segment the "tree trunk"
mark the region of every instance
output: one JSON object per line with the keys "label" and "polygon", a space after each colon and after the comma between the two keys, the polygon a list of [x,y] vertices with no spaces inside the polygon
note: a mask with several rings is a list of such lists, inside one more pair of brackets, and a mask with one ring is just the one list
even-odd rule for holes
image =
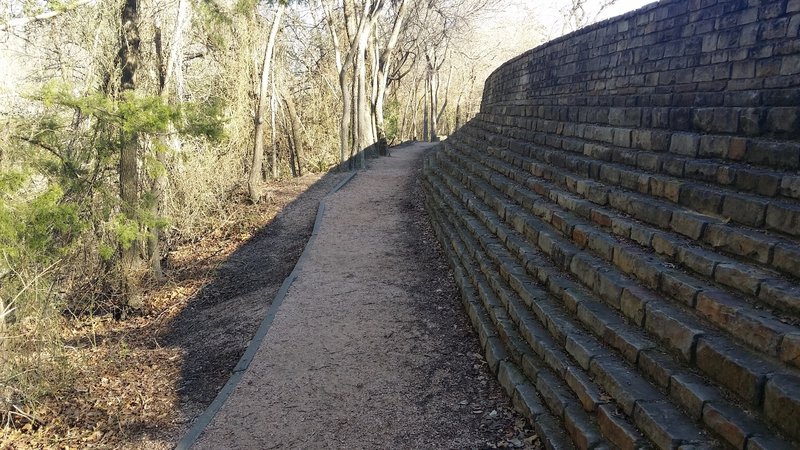
{"label": "tree trunk", "polygon": [[[140,40],[138,24],[139,18],[139,9],[138,0],[125,0],[121,12],[122,31],[118,58],[121,70],[120,94],[122,98],[135,91],[140,54]],[[139,183],[138,160],[139,140],[137,134],[123,131],[121,137],[119,168],[119,179],[121,206],[122,212],[127,219],[138,224],[138,214],[139,200],[138,187]],[[132,308],[141,308],[142,300],[139,285],[139,272],[141,268],[141,259],[138,239],[128,243],[120,243],[122,287],[125,305]]]}
{"label": "tree trunk", "polygon": [[278,151],[276,141],[276,120],[277,100],[277,96],[274,77],[272,79],[272,87],[270,101],[270,108],[271,134],[270,138],[272,152],[271,153],[271,171],[273,179],[277,179],[279,175],[278,168]]}
{"label": "tree trunk", "polygon": [[[166,102],[169,97],[169,83],[175,77],[176,96],[179,103],[182,97],[182,63],[183,33],[189,23],[191,10],[188,0],[179,0],[175,25],[166,62],[164,62],[161,29],[156,26],[156,54],[159,64],[159,96]],[[164,200],[167,184],[167,166],[166,141],[161,146],[157,145],[155,149],[156,157],[160,167],[152,182],[151,191],[152,200],[151,213],[152,217],[161,217],[164,210]],[[161,264],[160,231],[157,226],[153,226],[148,237],[148,251],[150,271],[152,276],[157,279],[163,278],[163,272]],[[176,137],[171,144],[172,149],[181,146]],[[170,124],[170,132],[174,132],[174,126]]]}
{"label": "tree trunk", "polygon": [[[365,109],[361,106],[365,103],[362,95],[365,91],[364,87],[366,74],[363,65],[365,48],[370,31],[377,17],[377,13],[382,7],[384,1],[378,1],[374,6],[371,0],[366,0],[363,4],[361,16],[357,21],[358,27],[354,26],[355,17],[353,17],[354,9],[352,2],[344,1],[344,15],[350,39],[350,45],[347,55],[341,59],[341,65],[339,69],[339,83],[342,96],[342,115],[340,119],[340,167],[344,168],[346,161],[351,165],[359,162],[352,160],[356,153],[363,136],[360,116]],[[323,3],[334,43],[334,48],[339,49],[337,37],[334,31],[331,11],[327,4]],[[352,83],[348,83],[348,74],[352,66],[353,70]],[[349,139],[352,125],[353,140]],[[351,107],[355,99],[355,108]]]}
{"label": "tree trunk", "polygon": [[299,117],[297,113],[295,104],[291,94],[287,89],[283,89],[281,95],[287,110],[291,132],[293,155],[297,165],[297,176],[303,176],[301,160],[301,156],[304,152],[303,147],[301,131],[301,125]]}
{"label": "tree trunk", "polygon": [[359,39],[358,53],[356,55],[357,91],[356,97],[357,103],[357,110],[356,125],[358,128],[358,138],[356,141],[357,163],[357,167],[361,169],[365,168],[365,152],[375,141],[372,131],[370,108],[368,99],[369,93],[367,89],[366,78],[366,49],[371,27],[362,31],[362,35]]}
{"label": "tree trunk", "polygon": [[413,94],[412,98],[413,100],[413,115],[411,123],[412,131],[412,139],[416,141],[419,139],[418,130],[418,121],[419,101],[418,96],[419,78],[415,82]]}
{"label": "tree trunk", "polygon": [[393,25],[391,34],[386,46],[381,53],[378,59],[376,72],[377,90],[375,97],[375,103],[373,108],[375,112],[376,134],[380,154],[387,154],[387,139],[385,127],[384,112],[384,104],[388,81],[389,70],[391,66],[391,57],[398,40],[399,34],[402,27],[403,20],[407,10],[407,0],[401,0]]}
{"label": "tree trunk", "polygon": [[[444,93],[444,100],[441,106],[438,110],[436,121],[437,127],[441,125],[441,124],[446,118],[444,115],[448,104],[449,92],[452,76],[452,65],[449,71]],[[444,127],[445,133],[448,134],[447,124],[445,121]],[[438,82],[437,85],[437,90],[436,97],[438,106]],[[438,130],[441,128],[437,128],[437,132]]]}
{"label": "tree trunk", "polygon": [[377,143],[378,139],[377,122],[377,113],[376,109],[378,92],[379,77],[378,76],[379,54],[377,34],[377,26],[373,26],[372,35],[370,40],[371,44],[369,47],[370,63],[371,70],[370,73],[371,89],[368,108],[369,108],[370,125],[373,142]]}
{"label": "tree trunk", "polygon": [[429,126],[429,101],[428,101],[430,89],[429,87],[430,83],[430,73],[426,77],[425,88],[423,96],[423,141],[430,141]]}
{"label": "tree trunk", "polygon": [[254,146],[251,165],[248,180],[248,190],[250,199],[253,203],[257,203],[261,199],[260,185],[262,181],[264,146],[263,126],[264,118],[267,106],[267,97],[269,86],[270,67],[276,38],[282,13],[285,7],[282,2],[278,2],[267,45],[264,54],[256,112],[254,118],[255,125],[254,136]]}
{"label": "tree trunk", "polygon": [[429,117],[430,121],[430,141],[434,142],[438,141],[437,122],[438,96],[438,73],[431,71],[429,87],[430,91],[429,95],[430,103]]}

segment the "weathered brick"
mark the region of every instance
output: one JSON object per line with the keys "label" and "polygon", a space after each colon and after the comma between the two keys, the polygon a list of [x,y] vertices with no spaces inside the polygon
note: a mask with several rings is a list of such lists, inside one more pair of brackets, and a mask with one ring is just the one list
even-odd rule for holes
{"label": "weathered brick", "polygon": [[678,261],[686,267],[706,277],[711,277],[717,264],[721,261],[720,257],[712,252],[696,247],[681,247],[678,252]]}
{"label": "weathered brick", "polygon": [[796,175],[784,174],[781,181],[780,186],[780,193],[785,196],[795,198],[800,198],[800,176]]}
{"label": "weathered brick", "polygon": [[575,333],[566,337],[566,342],[565,349],[584,370],[588,370],[592,359],[596,357],[605,355],[607,352],[604,347],[595,340],[581,333]]}
{"label": "weathered brick", "polygon": [[635,223],[631,225],[630,239],[646,247],[650,246],[654,235],[654,231],[649,227],[643,225],[635,224]]}
{"label": "weathered brick", "polygon": [[666,270],[661,273],[661,279],[660,290],[675,299],[688,306],[694,306],[698,294],[703,288],[701,284],[691,277],[677,270]]}
{"label": "weathered brick", "polygon": [[800,332],[795,333],[791,333],[784,335],[782,342],[781,340],[779,358],[786,363],[795,367],[800,367]]}
{"label": "weathered brick", "polygon": [[686,184],[681,189],[679,203],[692,209],[699,212],[712,213],[719,213],[723,199],[723,195],[710,189],[698,185]]}
{"label": "weathered brick", "polygon": [[544,371],[539,373],[536,382],[537,391],[544,402],[553,414],[559,417],[563,416],[564,409],[574,402],[569,392],[553,374]]}
{"label": "weathered brick", "polygon": [[489,337],[486,342],[485,353],[486,351],[486,359],[489,366],[493,373],[497,373],[500,362],[507,358],[507,353],[505,348],[499,338],[495,337]]}
{"label": "weathered brick", "polygon": [[770,279],[762,282],[759,292],[758,298],[768,304],[773,306],[779,310],[794,313],[800,312],[800,285],[791,281]]}
{"label": "weathered brick", "polygon": [[762,401],[760,397],[768,370],[762,363],[751,356],[717,338],[702,337],[698,340],[696,355],[696,363],[699,368],[743,398],[751,404],[757,406]]}
{"label": "weathered brick", "polygon": [[754,192],[768,196],[774,196],[779,192],[779,188],[781,181],[781,175],[773,172],[757,171],[749,168],[735,171],[735,184],[738,189]]}
{"label": "weathered brick", "polygon": [[712,400],[704,405],[702,417],[703,423],[720,436],[736,449],[744,449],[746,441],[750,435],[756,432],[763,432],[770,433],[767,428],[758,424],[740,409],[732,407],[722,402]]}
{"label": "weathered brick", "polygon": [[550,414],[541,414],[534,423],[535,431],[542,441],[542,445],[548,450],[563,450],[574,449],[574,446],[567,434],[561,422],[555,419]]}
{"label": "weathered brick", "polygon": [[710,401],[717,400],[721,398],[717,390],[711,387],[701,378],[691,374],[682,373],[673,375],[670,382],[669,395],[683,407],[694,420],[700,420],[703,413],[703,408],[706,403]]}
{"label": "weathered brick", "polygon": [[620,297],[623,289],[628,283],[623,277],[613,271],[606,269],[602,270],[599,270],[597,276],[597,285],[595,286],[595,290],[602,299],[608,304],[616,309],[619,308]]}
{"label": "weathered brick", "polygon": [[662,233],[657,233],[653,235],[652,243],[652,247],[657,253],[664,254],[671,257],[675,255],[680,247],[680,243],[674,238],[666,234]]}
{"label": "weathered brick", "polygon": [[764,397],[764,411],[767,416],[776,423],[788,435],[795,439],[800,439],[800,380],[796,377],[788,375],[776,375],[769,380],[766,385]]}
{"label": "weathered brick", "polygon": [[784,142],[778,142],[759,140],[752,140],[748,142],[745,154],[745,159],[754,164],[763,164],[771,166],[775,166],[787,169],[795,169],[800,167],[800,144]]}
{"label": "weathered brick", "polygon": [[651,401],[661,399],[661,394],[654,388],[643,380],[633,375],[632,370],[615,359],[607,358],[597,358],[592,361],[591,372],[595,377],[595,382],[611,396],[625,413],[629,415],[633,413],[635,404],[642,401]]}
{"label": "weathered brick", "polygon": [[583,409],[577,405],[571,405],[564,410],[564,424],[567,431],[578,449],[589,449],[593,448],[603,440],[599,430],[595,424],[590,421],[589,417]]}
{"label": "weathered brick", "polygon": [[498,380],[501,386],[505,389],[509,396],[513,396],[517,386],[526,383],[527,380],[514,363],[507,361],[501,361],[498,370]]}
{"label": "weathered brick", "polygon": [[714,279],[718,282],[744,293],[755,296],[757,294],[759,286],[763,278],[760,272],[754,270],[745,265],[733,263],[725,263],[717,265],[714,274]]}
{"label": "weathered brick", "polygon": [[730,194],[726,194],[722,206],[722,214],[727,217],[732,219],[736,222],[755,227],[761,227],[764,223],[768,202],[760,199],[729,193]]}
{"label": "weathered brick", "polygon": [[778,230],[791,235],[800,235],[800,206],[787,204],[771,203],[767,209],[766,218],[766,223],[767,227]]}
{"label": "weathered brick", "polygon": [[574,366],[567,367],[565,379],[567,384],[577,396],[583,407],[587,411],[595,411],[598,406],[607,402],[601,392],[585,372]]}
{"label": "weathered brick", "polygon": [[704,229],[708,222],[708,217],[686,211],[675,210],[672,214],[671,220],[669,224],[672,229],[681,234],[689,237],[692,239],[699,239],[702,234]]}
{"label": "weathered brick", "polygon": [[658,226],[664,228],[668,227],[670,222],[673,211],[660,205],[637,198],[637,199],[629,199],[629,208],[625,211],[638,219]]}
{"label": "weathered brick", "polygon": [[680,412],[667,402],[638,402],[633,417],[636,424],[654,443],[659,448],[677,448],[682,442],[701,441],[703,436],[700,430],[693,424],[684,418]]}
{"label": "weathered brick", "polygon": [[683,183],[682,181],[664,177],[652,176],[654,177],[650,177],[650,192],[656,196],[666,198],[673,202],[677,202],[679,199],[680,188]]}
{"label": "weathered brick", "polygon": [[[727,157],[728,149],[730,138],[726,136],[708,135],[704,135],[700,137],[698,149],[698,155],[702,157],[708,157],[723,158]],[[737,119],[737,127],[738,125],[738,117]]]}
{"label": "weathered brick", "polygon": [[723,224],[710,224],[706,229],[702,238],[707,243],[713,246],[737,255],[751,258],[764,264],[769,263],[771,251],[774,245],[768,238],[760,234],[742,230],[733,230],[733,228]]}
{"label": "weathered brick", "polygon": [[668,343],[671,347],[677,350],[687,361],[691,361],[694,353],[695,342],[704,333],[699,329],[689,324],[692,323],[685,314],[678,311],[665,305],[655,306],[650,301],[646,308],[645,329]]}
{"label": "weathered brick", "polygon": [[517,385],[514,394],[512,398],[512,402],[516,410],[522,412],[522,414],[532,422],[541,415],[546,413],[546,409],[539,399],[535,389],[530,383],[527,382],[522,384]]}
{"label": "weathered brick", "polygon": [[770,355],[778,354],[778,347],[782,339],[783,334],[793,331],[792,327],[777,320],[768,313],[752,310],[748,304],[723,292],[710,290],[701,293],[698,297],[697,309],[711,321],[723,327],[733,335],[753,348]]}
{"label": "weathered brick", "polygon": [[669,151],[676,154],[693,157],[697,156],[699,149],[699,136],[693,134],[683,133],[673,133],[670,144]]}
{"label": "weathered brick", "polygon": [[756,435],[748,437],[746,450],[791,450],[796,449],[796,446],[786,442],[774,435],[774,433],[770,433],[766,435]]}
{"label": "weathered brick", "polygon": [[683,170],[686,166],[686,161],[682,159],[674,158],[663,160],[661,164],[661,169],[666,173],[675,177],[683,177]]}
{"label": "weathered brick", "polygon": [[776,133],[796,133],[800,127],[800,109],[794,108],[775,107],[770,109],[767,114],[766,121],[766,130]]}
{"label": "weathered brick", "polygon": [[621,324],[616,324],[616,326],[610,326],[605,329],[603,335],[603,340],[610,346],[618,351],[624,359],[633,364],[636,362],[641,352],[655,347],[654,343],[640,332],[628,329],[621,326]]}
{"label": "weathered brick", "polygon": [[610,261],[612,259],[615,246],[618,245],[617,241],[609,237],[599,233],[593,233],[587,243],[589,248],[596,254],[603,259]]}
{"label": "weathered brick", "polygon": [[717,178],[718,168],[718,164],[714,162],[707,162],[703,160],[688,160],[685,165],[684,176],[693,179],[705,181],[713,181]]}
{"label": "weathered brick", "polygon": [[638,325],[642,324],[644,320],[647,303],[656,298],[650,291],[638,286],[628,286],[622,292],[620,304],[620,309],[624,315]]}
{"label": "weathered brick", "polygon": [[[739,123],[739,132],[748,136],[758,136],[762,134],[765,120],[766,120],[766,111],[759,108],[746,108],[740,110]],[[732,159],[741,159],[736,157],[736,154],[732,154]]]}
{"label": "weathered brick", "polygon": [[611,405],[601,405],[598,409],[597,418],[598,424],[604,436],[612,443],[622,450],[632,450],[642,448],[645,443],[643,438],[636,428],[631,424],[625,420],[624,415]]}

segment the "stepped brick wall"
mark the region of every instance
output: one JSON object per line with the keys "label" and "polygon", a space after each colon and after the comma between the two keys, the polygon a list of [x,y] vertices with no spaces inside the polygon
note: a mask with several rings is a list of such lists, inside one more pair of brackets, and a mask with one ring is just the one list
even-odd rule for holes
{"label": "stepped brick wall", "polygon": [[800,448],[800,63],[800,0],[666,0],[549,42],[504,64],[487,80],[480,114],[426,157],[424,176],[429,214],[449,257],[467,310],[478,333],[488,361],[518,408],[529,416],[548,448],[709,448],[776,449]]}

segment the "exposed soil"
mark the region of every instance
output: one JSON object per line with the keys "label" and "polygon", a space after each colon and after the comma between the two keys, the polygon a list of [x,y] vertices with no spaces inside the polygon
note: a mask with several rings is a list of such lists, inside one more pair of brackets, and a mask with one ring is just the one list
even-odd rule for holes
{"label": "exposed soil", "polygon": [[363,172],[327,201],[327,209],[317,238],[311,245],[309,256],[275,318],[273,325],[234,392],[198,441],[194,448],[268,448],[283,447],[374,448],[464,448],[537,447],[537,438],[521,417],[511,409],[507,397],[489,372],[459,298],[451,273],[430,227],[422,203],[423,195],[419,184],[420,158],[427,146],[417,145],[394,151],[392,157],[372,160],[370,170]]}

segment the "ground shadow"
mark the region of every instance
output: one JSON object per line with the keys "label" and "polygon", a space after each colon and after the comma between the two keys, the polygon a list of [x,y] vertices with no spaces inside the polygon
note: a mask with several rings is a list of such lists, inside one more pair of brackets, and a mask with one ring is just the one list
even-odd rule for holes
{"label": "ground shadow", "polygon": [[340,172],[332,172],[325,175],[289,204],[271,221],[230,255],[228,259],[217,268],[213,280],[202,288],[181,313],[165,327],[158,339],[159,345],[182,348],[184,359],[178,391],[182,408],[191,415],[196,415],[207,407],[228,379],[271,304],[281,284],[291,272],[311,234],[319,201],[347,174]]}

